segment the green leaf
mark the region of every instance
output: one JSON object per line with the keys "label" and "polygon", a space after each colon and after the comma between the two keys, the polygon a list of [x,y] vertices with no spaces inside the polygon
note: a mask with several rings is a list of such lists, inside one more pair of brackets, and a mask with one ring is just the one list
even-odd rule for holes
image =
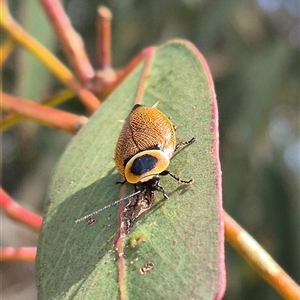
{"label": "green leaf", "polygon": [[[220,299],[224,291],[224,247],[221,199],[221,176],[218,152],[218,113],[212,80],[204,58],[190,42],[177,40],[156,48],[149,48],[144,51],[144,59],[113,93],[73,139],[61,159],[51,180],[43,224],[40,236],[37,259],[37,285],[40,299]],[[83,223],[75,224],[75,220],[108,204],[132,192],[134,188],[127,184],[126,192],[114,183],[122,178],[116,171],[113,159],[114,148],[122,126],[118,121],[126,118],[135,103],[151,106],[159,101],[158,108],[171,119],[176,128],[177,141],[185,141],[196,136],[196,142],[176,154],[170,163],[169,170],[184,179],[194,178],[195,182],[192,186],[181,186],[168,175],[160,180],[170,200],[164,200],[162,194],[156,191],[156,203],[152,209],[138,219],[128,237],[121,239],[118,234],[119,219],[123,206],[107,209],[94,218],[98,221],[92,226],[87,226]],[[141,276],[140,270],[147,262],[154,267]]]}

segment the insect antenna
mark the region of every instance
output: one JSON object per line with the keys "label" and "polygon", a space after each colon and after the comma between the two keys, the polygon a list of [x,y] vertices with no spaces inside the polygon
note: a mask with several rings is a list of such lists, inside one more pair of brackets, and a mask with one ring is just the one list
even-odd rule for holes
{"label": "insect antenna", "polygon": [[141,193],[141,190],[140,190],[136,192],[118,200],[112,203],[105,206],[100,209],[89,214],[76,220],[75,223],[78,223],[89,218],[90,218],[95,215],[101,212],[118,204],[126,200],[131,198],[131,197],[135,196],[140,193]]}

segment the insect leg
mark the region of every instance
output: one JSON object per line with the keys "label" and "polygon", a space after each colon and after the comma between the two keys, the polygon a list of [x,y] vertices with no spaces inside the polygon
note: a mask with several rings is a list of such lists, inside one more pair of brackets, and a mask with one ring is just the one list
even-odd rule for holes
{"label": "insect leg", "polygon": [[183,147],[187,146],[191,144],[196,140],[194,136],[193,138],[188,141],[179,142],[176,146],[174,152],[175,152],[179,149]]}
{"label": "insect leg", "polygon": [[186,180],[184,180],[180,178],[174,174],[171,173],[167,170],[164,171],[159,174],[162,176],[164,176],[169,175],[179,183],[181,184],[185,184],[189,185],[193,183],[194,181],[194,179]]}

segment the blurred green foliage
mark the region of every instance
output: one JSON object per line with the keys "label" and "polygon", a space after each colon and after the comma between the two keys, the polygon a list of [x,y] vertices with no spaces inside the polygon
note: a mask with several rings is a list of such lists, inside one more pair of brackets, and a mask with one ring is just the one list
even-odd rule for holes
{"label": "blurred green foliage", "polygon": [[[95,43],[96,37],[95,26],[96,8],[100,5],[107,5],[114,14],[112,36],[113,65],[118,68],[123,67],[146,46],[157,45],[173,38],[184,38],[192,41],[207,59],[214,77],[220,117],[220,145],[223,180],[224,207],[275,259],[296,281],[300,282],[299,177],[300,160],[299,117],[299,4],[297,0],[248,1],[226,0],[221,1],[213,0],[141,1],[127,0],[121,1],[72,0],[63,2],[73,24],[83,37],[91,60],[96,61]],[[27,121],[5,133],[3,137],[3,187],[25,205],[41,211],[43,199],[51,172],[71,136],[60,132],[35,126]],[[36,71],[24,73],[34,67],[21,50],[14,53],[3,68],[3,87],[5,91],[25,97],[42,98],[59,86],[50,74],[37,78]],[[226,299],[281,299],[273,289],[257,275],[229,245],[226,249],[227,283]],[[35,23],[33,27],[44,38],[43,43],[51,47],[54,35],[46,32],[41,20],[45,18],[38,9],[31,6],[33,1],[15,1],[10,1],[13,14],[26,28]],[[78,111],[81,107],[73,101],[65,108]],[[57,55],[66,61],[58,44]],[[29,63],[28,68],[19,68]],[[38,88],[39,93],[32,94]]]}

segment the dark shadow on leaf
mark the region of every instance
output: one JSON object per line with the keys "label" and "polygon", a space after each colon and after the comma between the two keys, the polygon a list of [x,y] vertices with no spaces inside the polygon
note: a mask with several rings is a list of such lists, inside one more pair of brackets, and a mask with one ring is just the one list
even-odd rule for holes
{"label": "dark shadow on leaf", "polygon": [[[39,258],[48,263],[42,265],[44,277],[48,277],[48,279],[44,279],[44,286],[48,284],[52,286],[52,297],[58,297],[66,292],[74,285],[78,285],[76,289],[80,289],[88,277],[93,271],[104,256],[111,252],[111,259],[115,259],[115,253],[111,251],[114,247],[112,241],[117,231],[117,207],[113,207],[102,212],[97,218],[97,222],[92,226],[87,226],[85,221],[75,224],[75,216],[79,218],[84,215],[110,203],[114,200],[118,198],[119,190],[114,183],[119,179],[119,175],[113,173],[113,168],[106,177],[99,179],[88,186],[71,195],[62,202],[48,221],[43,227],[43,236],[41,236],[43,244],[40,251],[45,253],[39,253]],[[64,246],[58,249],[63,249],[63,253],[52,247],[60,244]],[[65,276],[66,273],[72,274],[72,276]],[[74,298],[77,290],[73,290]]]}

